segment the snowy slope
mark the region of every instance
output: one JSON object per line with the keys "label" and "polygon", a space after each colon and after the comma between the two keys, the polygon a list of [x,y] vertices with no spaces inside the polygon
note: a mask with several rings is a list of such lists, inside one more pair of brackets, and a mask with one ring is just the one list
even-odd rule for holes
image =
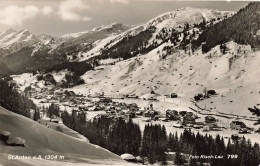
{"label": "snowy slope", "polygon": [[131,27],[129,26],[123,25],[120,23],[114,22],[116,23],[114,23],[107,25],[103,25],[93,28],[93,29],[80,32],[65,34],[61,36],[61,38],[68,39],[80,37],[82,35],[95,32],[102,31],[113,31],[114,29],[114,33],[119,33],[124,31],[123,28]]}
{"label": "snowy slope", "polygon": [[61,38],[68,40],[69,39],[78,37],[84,34],[89,32],[89,30],[80,32],[72,33],[61,35]]}
{"label": "snowy slope", "polygon": [[203,89],[214,89],[218,94],[217,96],[198,102],[198,106],[205,107],[213,111],[218,112],[232,113],[240,115],[246,115],[250,114],[246,108],[256,106],[259,102],[260,81],[258,76],[260,71],[255,69],[260,65],[259,52],[252,52],[250,46],[240,46],[233,42],[227,44],[229,51],[227,54],[222,54],[217,46],[207,53],[202,54],[200,49],[192,55],[186,54],[182,50],[167,56],[166,60],[162,60],[157,53],[160,50],[165,46],[163,45],[145,55],[136,57],[108,66],[99,66],[104,70],[96,70],[87,72],[81,77],[85,80],[86,84],[78,86],[73,88],[74,91],[88,94],[89,92],[93,94],[105,92],[106,95],[115,96],[121,96],[127,94],[136,94],[142,98],[153,91],[161,96],[168,95],[171,93],[177,93],[183,100],[189,100],[199,93],[203,93]]}
{"label": "snowy slope", "polygon": [[178,29],[179,27],[184,25],[188,23],[188,24],[192,25],[193,24],[197,24],[203,21],[203,20],[208,21],[219,18],[220,19],[224,19],[222,18],[226,16],[229,17],[235,12],[227,11],[221,11],[210,9],[201,8],[197,8],[185,7],[186,8],[182,8],[175,11],[165,13],[149,21],[145,26],[146,29],[150,27],[151,26],[157,26],[157,28],[174,28]]}
{"label": "snowy slope", "polygon": [[[127,162],[123,161],[120,157],[114,154],[107,150],[95,145],[81,141],[73,137],[71,137],[47,127],[44,125],[22,116],[8,111],[1,107],[0,108],[0,131],[10,131],[12,135],[25,139],[25,147],[13,147],[7,146],[1,142],[0,147],[0,164],[3,165],[70,165],[74,165],[73,163],[77,162],[78,165],[101,165],[105,163],[108,165],[127,165]],[[20,156],[24,155],[32,157],[41,155],[43,159],[45,155],[64,156],[64,159],[60,159],[46,160],[42,159],[20,160],[8,160],[7,157],[8,154],[18,155]]]}

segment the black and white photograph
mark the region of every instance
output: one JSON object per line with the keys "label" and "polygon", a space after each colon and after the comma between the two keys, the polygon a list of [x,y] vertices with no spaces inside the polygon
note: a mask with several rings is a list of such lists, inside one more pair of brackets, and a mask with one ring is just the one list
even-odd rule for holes
{"label": "black and white photograph", "polygon": [[260,1],[220,1],[206,0],[202,1],[162,0],[0,0],[0,166],[168,166],[260,166],[260,161]]}

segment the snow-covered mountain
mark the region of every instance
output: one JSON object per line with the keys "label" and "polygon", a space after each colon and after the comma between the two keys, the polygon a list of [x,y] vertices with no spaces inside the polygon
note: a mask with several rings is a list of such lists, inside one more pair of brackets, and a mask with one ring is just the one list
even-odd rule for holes
{"label": "snow-covered mountain", "polygon": [[16,31],[12,29],[8,29],[7,31],[0,33],[0,38],[1,40],[5,37],[9,35],[15,34],[16,32]]}
{"label": "snow-covered mountain", "polygon": [[2,57],[4,62],[12,71],[17,72],[22,72],[30,70],[40,70],[45,69],[57,64],[64,62],[68,60],[77,60],[77,57],[75,56],[82,52],[85,52],[92,48],[92,43],[105,38],[109,36],[117,34],[123,32],[131,26],[126,26],[119,23],[114,23],[109,25],[105,26],[98,27],[91,30],[85,31],[89,33],[75,33],[74,38],[70,37],[66,38],[62,37],[54,37],[50,35],[44,34],[37,36],[27,30],[22,30],[18,32],[14,30],[10,29],[0,34],[0,57]]}
{"label": "snow-covered mountain", "polygon": [[50,35],[44,34],[40,34],[42,35],[37,36],[40,41],[46,45],[53,41],[54,39],[55,38]]}
{"label": "snow-covered mountain", "polygon": [[72,46],[77,47],[76,53],[86,49],[83,47],[85,46],[101,39],[121,33],[130,28],[130,26],[127,26],[120,23],[114,23],[107,25],[101,26],[82,32],[67,34],[63,35],[60,37],[54,37],[50,35],[44,34],[37,36],[28,30],[17,31],[10,29],[4,32],[0,33],[0,56],[6,56],[12,54],[21,50],[22,48],[30,46],[34,47],[33,55],[38,50],[43,47],[49,48],[50,53],[54,52],[58,50],[59,54],[64,53],[63,49],[65,49],[65,52],[68,51],[67,48]]}
{"label": "snow-covered mountain", "polygon": [[115,23],[110,24],[108,25],[104,25],[96,27],[91,30],[84,31],[80,32],[65,34],[61,36],[61,38],[68,39],[76,38],[81,36],[82,35],[90,33],[104,31],[111,32],[117,34],[115,33],[120,33],[130,28],[132,26],[124,25],[120,23],[115,22]]}
{"label": "snow-covered mountain", "polygon": [[[83,61],[98,55],[103,54],[104,50],[108,50],[112,47],[121,42],[121,40],[125,39],[134,38],[132,37],[140,38],[140,42],[142,42],[148,47],[154,44],[160,45],[167,40],[173,37],[172,34],[175,33],[179,33],[183,31],[189,26],[189,30],[190,29],[194,28],[205,21],[205,24],[210,24],[210,23],[214,24],[228,17],[232,16],[236,12],[226,11],[222,11],[210,9],[194,8],[187,7],[181,9],[170,12],[165,13],[157,17],[152,19],[146,23],[142,25],[134,27],[118,35],[111,36],[95,42],[93,48],[87,52],[84,52],[80,54],[82,58],[80,59]],[[114,49],[109,51],[110,53],[114,51]],[[134,48],[139,50],[142,48]],[[167,32],[169,34],[163,34]]]}
{"label": "snow-covered mountain", "polygon": [[131,26],[120,24],[122,23],[111,23],[113,24],[99,26],[90,30],[77,33],[74,33],[62,35],[62,39],[67,39],[62,44],[58,46],[56,50],[52,50],[53,52],[57,51],[58,52],[67,52],[68,58],[71,59],[75,60],[82,59],[83,55],[82,54],[87,52],[91,49],[95,47],[96,47],[96,43],[104,39],[110,38],[122,33],[126,31],[131,28]]}
{"label": "snow-covered mountain", "polygon": [[25,45],[31,45],[37,42],[39,42],[39,39],[33,34],[30,31],[26,30],[22,30],[17,32],[11,29],[10,29],[5,32],[1,33],[0,37],[1,47],[3,48],[5,48],[12,49],[16,44],[18,48],[20,44],[21,46]]}
{"label": "snow-covered mountain", "polygon": [[80,36],[84,34],[89,32],[89,30],[85,31],[73,33],[70,33],[61,35],[61,38],[66,39],[66,40],[69,39],[75,38]]}
{"label": "snow-covered mountain", "polygon": [[[0,50],[0,56],[5,57],[3,60],[6,65],[13,71],[37,70],[47,68],[59,63],[67,61],[92,61],[94,59],[120,58],[125,59],[136,56],[139,54],[145,54],[161,45],[170,41],[169,47],[179,49],[181,46],[183,50],[191,40],[196,39],[203,30],[200,26],[203,24],[206,26],[217,23],[225,18],[230,17],[235,12],[221,11],[210,9],[183,8],[175,11],[165,13],[153,19],[142,25],[133,27],[119,23],[114,23],[97,27],[83,32],[69,34],[58,37],[53,37],[49,35],[42,35],[36,36],[28,30],[24,30],[17,32],[11,29],[0,34],[1,47]],[[46,65],[37,65],[41,62]]]}
{"label": "snow-covered mountain", "polygon": [[93,29],[81,32],[66,34],[62,35],[61,38],[66,40],[62,46],[63,47],[69,45],[82,44],[86,45],[94,42],[100,40],[104,39],[108,37],[117,35],[131,28],[131,26],[121,24],[116,22],[108,25],[104,25],[93,28]]}
{"label": "snow-covered mountain", "polygon": [[33,45],[34,44],[41,41],[34,35],[34,34],[29,31],[25,29],[25,30],[18,31],[18,32],[11,29],[7,30],[7,31],[0,34],[0,46],[1,50],[9,50],[7,51],[1,51],[1,55],[3,55],[4,56],[6,52],[11,53],[18,51],[24,47]]}
{"label": "snow-covered mountain", "polygon": [[180,26],[183,28],[186,24],[190,24],[191,25],[200,23],[205,20],[206,21],[210,21],[214,19],[221,19],[224,17],[230,17],[230,16],[235,13],[231,11],[221,11],[212,9],[198,8],[184,7],[186,8],[182,8],[175,11],[165,13],[151,20],[146,24],[145,25],[145,29],[149,28],[151,26],[155,26],[158,28],[173,28],[181,30]]}

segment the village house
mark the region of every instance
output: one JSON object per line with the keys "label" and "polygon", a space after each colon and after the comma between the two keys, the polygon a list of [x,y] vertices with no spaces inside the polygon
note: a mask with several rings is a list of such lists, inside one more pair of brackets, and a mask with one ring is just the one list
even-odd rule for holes
{"label": "village house", "polygon": [[67,90],[64,92],[66,96],[71,97],[75,97],[76,95],[74,91],[67,91]]}
{"label": "village house", "polygon": [[206,116],[205,119],[205,123],[215,123],[217,120],[215,117],[211,116]]}
{"label": "village house", "polygon": [[154,115],[156,116],[152,117],[152,120],[156,121],[160,120],[158,119],[162,117],[161,115]]}
{"label": "village house", "polygon": [[207,124],[203,126],[203,131],[217,130],[219,128],[217,124],[215,123],[207,123]]}
{"label": "village house", "polygon": [[179,115],[183,117],[186,115],[187,111],[179,111]]}
{"label": "village house", "polygon": [[251,132],[251,130],[247,128],[240,128],[239,131],[240,134],[247,134],[245,133],[250,134]]}
{"label": "village house", "polygon": [[134,94],[128,94],[124,96],[127,98],[138,98],[138,96]]}
{"label": "village house", "polygon": [[246,128],[246,125],[241,121],[232,121],[230,124],[231,129],[233,129],[238,130],[242,128]]}
{"label": "village house", "polygon": [[111,98],[103,97],[105,98],[100,98],[100,101],[98,102],[108,103],[112,103],[112,99]]}
{"label": "village house", "polygon": [[194,124],[195,122],[195,118],[192,116],[185,116],[181,118],[183,123],[183,125],[190,124]]}
{"label": "village house", "polygon": [[179,122],[173,124],[172,126],[176,128],[183,128],[182,122],[181,121],[177,121]]}
{"label": "village house", "polygon": [[137,104],[136,103],[132,103],[128,105],[129,110],[132,111],[137,112],[139,109]]}
{"label": "village house", "polygon": [[145,117],[155,117],[153,116],[158,115],[158,112],[154,110],[147,110],[144,114]]}
{"label": "village house", "polygon": [[171,93],[170,97],[171,95],[171,98],[177,98],[179,96],[175,93]]}
{"label": "village house", "polygon": [[194,100],[196,101],[204,99],[204,97],[202,93],[200,93],[194,96]]}
{"label": "village house", "polygon": [[207,96],[214,95],[216,95],[217,94],[215,90],[208,90],[207,92]]}
{"label": "village house", "polygon": [[181,118],[183,125],[191,124],[195,124],[195,121],[197,117],[197,115],[196,115],[191,112],[185,112],[187,113],[183,115],[185,116],[181,117]]}
{"label": "village house", "polygon": [[174,110],[167,110],[166,113],[166,119],[173,120],[180,120],[180,115],[179,117],[178,111]]}

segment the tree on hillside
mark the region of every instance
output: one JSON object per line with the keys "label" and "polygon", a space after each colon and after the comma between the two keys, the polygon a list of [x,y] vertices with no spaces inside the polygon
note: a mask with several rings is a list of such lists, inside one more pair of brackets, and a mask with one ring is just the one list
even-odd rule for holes
{"label": "tree on hillside", "polygon": [[60,117],[60,113],[59,115],[60,110],[59,106],[55,104],[52,103],[48,109],[47,112],[48,117],[53,118],[56,116],[56,117]]}
{"label": "tree on hillside", "polygon": [[31,109],[33,109],[37,106],[32,102],[34,101],[29,100],[26,96],[19,93],[17,91],[15,88],[16,85],[14,83],[10,83],[6,80],[2,79],[0,79],[0,105],[8,110],[12,111],[12,112],[20,114],[29,118],[31,117],[30,110]]}
{"label": "tree on hillside", "polygon": [[[260,20],[259,22],[260,14],[260,3],[258,2],[254,2],[247,4],[249,5],[244,8],[239,10],[236,14],[229,18],[227,18],[222,21],[211,26],[207,28],[200,34],[198,39],[192,43],[195,47],[199,47],[203,42],[202,48],[203,52],[207,52],[212,48],[218,45],[228,42],[232,40],[239,44],[247,45],[251,45],[252,47],[256,47],[260,46],[259,43],[260,37],[255,35],[260,28]],[[202,24],[201,23],[202,29],[204,29]]]}
{"label": "tree on hillside", "polygon": [[40,114],[39,109],[38,111],[35,107],[34,113],[33,120],[36,121],[40,120]]}

